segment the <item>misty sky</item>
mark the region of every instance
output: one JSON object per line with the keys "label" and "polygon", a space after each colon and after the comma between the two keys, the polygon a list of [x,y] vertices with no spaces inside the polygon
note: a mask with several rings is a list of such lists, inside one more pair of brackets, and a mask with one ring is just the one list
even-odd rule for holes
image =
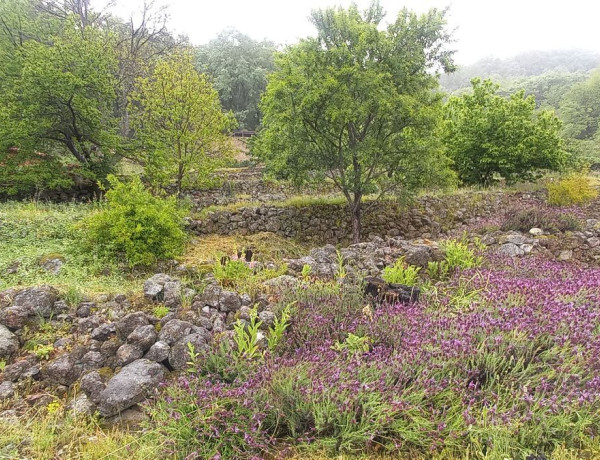
{"label": "misty sky", "polygon": [[[467,65],[485,56],[507,57],[523,51],[572,48],[579,48],[600,51],[600,41],[598,37],[598,20],[600,16],[600,1],[593,0],[415,0],[380,0],[388,14],[386,19],[391,20],[403,6],[421,13],[432,7],[443,8],[450,5],[449,26],[455,30],[457,62]],[[307,19],[311,9],[337,5],[348,6],[352,0],[156,0],[161,4],[169,5],[170,28],[176,32],[187,35],[193,44],[204,44],[225,28],[231,26],[256,39],[266,38],[277,43],[293,43],[299,38],[313,34],[314,30]],[[116,0],[117,5],[110,10],[117,15],[126,18],[140,9],[143,0]],[[108,0],[91,0],[94,8],[101,8]],[[370,4],[369,0],[357,0],[358,7],[363,8]]]}

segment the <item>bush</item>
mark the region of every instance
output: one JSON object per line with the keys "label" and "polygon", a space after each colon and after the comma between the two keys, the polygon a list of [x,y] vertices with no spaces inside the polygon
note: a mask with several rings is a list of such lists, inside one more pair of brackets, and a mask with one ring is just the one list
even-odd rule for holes
{"label": "bush", "polygon": [[598,195],[598,190],[592,184],[586,174],[582,173],[577,173],[569,176],[556,183],[548,183],[548,203],[555,206],[566,206],[585,203],[595,199]]}
{"label": "bush", "polygon": [[393,266],[388,267],[384,267],[383,278],[386,282],[394,284],[402,284],[408,286],[415,286],[418,280],[418,274],[420,270],[420,267],[405,264],[404,257],[400,257]]}
{"label": "bush", "polygon": [[532,228],[539,228],[551,232],[577,231],[582,229],[582,225],[578,218],[570,214],[554,214],[551,210],[537,209],[528,209],[511,214],[509,218],[501,225],[501,231],[511,231],[527,232]]}
{"label": "bush", "polygon": [[451,272],[458,268],[465,269],[475,268],[481,265],[482,261],[482,256],[476,256],[474,251],[469,248],[465,242],[449,240],[440,245],[445,257],[445,262],[447,263],[448,269]]}
{"label": "bush", "polygon": [[110,258],[124,257],[130,267],[152,265],[158,260],[176,257],[183,252],[186,236],[183,227],[183,212],[178,207],[174,198],[163,199],[153,196],[143,185],[138,177],[127,183],[121,182],[112,175],[107,178],[112,188],[106,193],[106,208],[90,217],[87,223],[86,241],[101,256]]}

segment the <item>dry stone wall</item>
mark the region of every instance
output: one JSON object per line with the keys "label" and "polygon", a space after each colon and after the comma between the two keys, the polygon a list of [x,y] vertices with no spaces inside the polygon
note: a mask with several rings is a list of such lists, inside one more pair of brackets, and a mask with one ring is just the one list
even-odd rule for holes
{"label": "dry stone wall", "polygon": [[[217,234],[225,235],[234,234],[253,234],[263,232],[271,232],[281,236],[316,243],[345,243],[351,239],[351,228],[350,215],[345,205],[331,204],[283,207],[272,204],[263,205],[208,212],[205,217],[190,222],[190,230],[198,235]],[[474,218],[484,218],[500,211],[510,198],[506,193],[494,192],[473,192],[469,193],[437,197],[428,196],[420,198],[412,206],[403,207],[396,203],[387,201],[376,204],[372,210],[363,217],[363,235],[365,239],[372,236],[414,238],[420,237],[434,238]]]}

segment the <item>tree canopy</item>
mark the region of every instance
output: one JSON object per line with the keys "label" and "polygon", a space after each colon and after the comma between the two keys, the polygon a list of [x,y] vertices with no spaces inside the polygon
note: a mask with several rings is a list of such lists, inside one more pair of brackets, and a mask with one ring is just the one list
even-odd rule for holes
{"label": "tree canopy", "polygon": [[472,94],[451,97],[445,107],[445,139],[449,154],[460,179],[463,184],[479,184],[487,186],[503,177],[509,184],[521,180],[532,180],[542,170],[556,170],[564,163],[566,156],[560,135],[561,122],[552,111],[535,111],[535,99],[531,96],[526,97],[523,90],[506,98],[497,94],[499,86],[488,80],[472,79]]}
{"label": "tree canopy", "polygon": [[219,34],[217,38],[198,48],[197,53],[197,61],[199,69],[212,77],[212,81],[219,94],[222,105],[225,110],[232,110],[239,123],[239,128],[254,130],[260,125],[261,116],[258,104],[267,84],[267,75],[274,70],[273,56],[275,51],[275,45],[267,41],[258,42],[234,29],[228,29]]}
{"label": "tree canopy", "polygon": [[438,84],[438,72],[453,70],[452,53],[446,47],[451,37],[445,29],[444,11],[432,10],[421,17],[405,9],[384,31],[379,26],[384,14],[378,2],[373,2],[367,11],[360,13],[355,5],[347,9],[327,9],[313,12],[312,21],[318,32],[318,37],[305,39],[276,56],[276,70],[271,76],[261,104],[264,128],[254,146],[254,151],[278,174],[304,182],[312,173],[319,172],[331,179],[346,197],[351,209],[354,241],[360,240],[360,219],[365,195],[375,191],[382,195],[388,192],[405,190],[431,177],[423,171],[445,164],[436,145],[436,130],[440,106],[440,96],[434,91]]}
{"label": "tree canopy", "polygon": [[141,79],[137,90],[132,93],[131,98],[134,112],[132,116],[132,125],[141,150],[141,158],[146,168],[146,175],[155,188],[164,188],[174,180],[177,191],[180,196],[184,187],[198,183],[207,178],[207,173],[216,168],[231,149],[230,140],[226,133],[231,125],[231,119],[222,112],[217,93],[212,87],[204,74],[200,74],[194,67],[190,52],[183,52],[174,54],[158,62],[151,76]]}

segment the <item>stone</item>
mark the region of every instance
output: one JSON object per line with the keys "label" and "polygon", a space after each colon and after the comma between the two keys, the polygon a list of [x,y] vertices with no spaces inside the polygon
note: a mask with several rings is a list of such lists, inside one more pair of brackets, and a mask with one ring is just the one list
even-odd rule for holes
{"label": "stone", "polygon": [[19,342],[17,336],[10,331],[6,326],[0,325],[0,359],[7,360],[17,353],[19,349]]}
{"label": "stone", "polygon": [[76,316],[81,318],[85,318],[90,316],[92,312],[96,305],[92,302],[82,302],[77,306]]}
{"label": "stone", "polygon": [[93,403],[97,404],[101,401],[100,396],[104,390],[106,386],[99,372],[97,371],[93,371],[83,376],[80,383],[80,387],[83,392],[88,396]]}
{"label": "stone", "polygon": [[569,249],[567,250],[562,250],[559,254],[558,259],[562,261],[567,261],[572,260],[573,256],[573,251]]}
{"label": "stone", "polygon": [[274,290],[279,291],[283,290],[292,289],[296,287],[300,284],[300,281],[296,278],[292,276],[288,275],[283,275],[266,281],[263,284],[263,285]]}
{"label": "stone", "polygon": [[208,284],[204,289],[201,295],[197,296],[203,307],[205,305],[212,307],[219,307],[219,301],[222,291],[223,291],[221,287],[215,284]]}
{"label": "stone", "polygon": [[238,310],[242,306],[240,296],[236,292],[230,291],[222,291],[219,300],[219,310],[225,312],[234,312]]}
{"label": "stone", "polygon": [[262,323],[261,328],[265,328],[266,329],[272,326],[273,325],[276,318],[276,316],[273,312],[266,310],[264,310],[258,314],[258,318]]}
{"label": "stone", "polygon": [[14,390],[14,386],[13,382],[9,381],[5,381],[1,383],[0,384],[0,400],[4,400],[9,399],[13,397],[15,393]]}
{"label": "stone", "polygon": [[520,247],[513,243],[506,243],[502,245],[501,245],[498,251],[501,254],[506,255],[512,257],[523,256],[525,253]]}
{"label": "stone", "polygon": [[96,369],[101,368],[104,364],[105,358],[101,352],[97,351],[90,351],[82,357],[81,361],[83,365],[86,369]]}
{"label": "stone", "polygon": [[64,354],[49,363],[43,371],[46,379],[47,380],[54,383],[59,383],[66,386],[69,386],[75,382],[80,376],[82,372],[82,366],[77,364],[75,360],[68,354]]}
{"label": "stone", "polygon": [[32,315],[36,315],[41,317],[48,318],[54,314],[54,304],[58,299],[59,292],[51,286],[40,286],[36,287],[28,288],[16,294],[12,302],[12,306],[19,306],[27,308]]}
{"label": "stone", "polygon": [[59,273],[61,269],[64,264],[64,259],[61,257],[53,257],[51,258],[45,258],[40,262],[40,266],[47,271],[55,275]]}
{"label": "stone", "polygon": [[145,326],[138,326],[127,338],[127,343],[129,343],[137,346],[144,352],[150,348],[156,341],[158,337],[156,331],[155,327],[151,325],[147,325]]}
{"label": "stone", "polygon": [[144,357],[146,359],[160,363],[164,361],[169,358],[170,347],[167,343],[162,341],[158,341],[152,345]]}
{"label": "stone", "polygon": [[164,325],[161,329],[159,335],[159,340],[171,345],[175,343],[184,337],[192,333],[197,328],[193,324],[188,322],[177,319],[173,319]]}
{"label": "stone", "polygon": [[83,318],[79,318],[77,322],[77,330],[80,334],[91,333],[91,331],[98,327],[103,323],[103,319],[96,315],[94,315],[87,317]]}
{"label": "stone", "polygon": [[119,338],[115,336],[106,341],[103,342],[100,349],[101,354],[106,358],[114,356],[119,348],[123,343]]}
{"label": "stone", "polygon": [[594,248],[600,246],[600,238],[596,237],[592,237],[587,240],[588,245],[592,248]]}
{"label": "stone", "polygon": [[144,326],[149,324],[148,318],[144,312],[139,311],[134,313],[129,314],[124,317],[116,323],[116,330],[117,334],[121,340],[125,340],[136,328],[140,326]]}
{"label": "stone", "polygon": [[143,423],[150,419],[149,417],[140,407],[136,405],[106,420],[106,424],[110,427],[125,427],[130,430],[137,430],[141,427]]}
{"label": "stone", "polygon": [[180,281],[169,281],[164,284],[163,293],[163,298],[165,306],[172,308],[181,305],[182,290]]}
{"label": "stone", "polygon": [[103,342],[115,335],[116,329],[115,324],[111,323],[105,323],[92,330],[90,337],[94,340],[98,340]]}
{"label": "stone", "polygon": [[155,362],[145,359],[139,359],[122,368],[120,372],[110,379],[106,387],[99,395],[99,410],[101,415],[105,417],[111,417],[145,400],[158,387],[159,383],[163,380],[165,371],[163,366]]}
{"label": "stone", "polygon": [[95,410],[95,404],[90,400],[86,394],[79,394],[72,400],[67,404],[66,409],[74,416],[89,416],[93,414]]}
{"label": "stone", "polygon": [[544,234],[544,231],[540,228],[534,227],[529,230],[529,233],[534,236],[540,236]]}
{"label": "stone", "polygon": [[69,309],[69,305],[63,300],[59,300],[54,303],[53,308],[53,313],[55,318],[56,318],[63,314],[68,313]]}
{"label": "stone", "polygon": [[523,250],[523,251],[526,255],[527,254],[531,253],[534,247],[532,244],[524,244],[519,247]]}
{"label": "stone", "polygon": [[144,353],[142,349],[136,345],[127,343],[118,348],[116,355],[116,362],[117,366],[125,366],[130,363],[142,357]]}
{"label": "stone", "polygon": [[153,276],[145,281],[143,289],[144,289],[144,295],[148,298],[152,300],[156,300],[160,301],[163,300],[163,295],[164,285],[168,282],[173,281],[169,275],[162,273],[158,273]]}
{"label": "stone", "polygon": [[203,353],[209,350],[206,341],[205,336],[196,332],[195,334],[191,334],[181,339],[171,347],[168,359],[169,365],[175,370],[182,370],[186,368],[187,364],[190,360],[189,348],[188,344],[192,344],[196,353]]}
{"label": "stone", "polygon": [[505,236],[504,241],[506,243],[511,243],[515,245],[521,245],[527,243],[527,239],[524,235],[518,234],[510,234]]}
{"label": "stone", "polygon": [[0,324],[4,325],[14,330],[20,329],[26,325],[29,320],[29,317],[31,313],[30,310],[25,307],[21,306],[11,306],[0,311]]}
{"label": "stone", "polygon": [[[15,382],[19,380],[28,369],[35,365],[35,363],[27,359],[17,361],[14,363],[5,367],[2,373],[3,379]],[[39,366],[38,371],[39,373]]]}

